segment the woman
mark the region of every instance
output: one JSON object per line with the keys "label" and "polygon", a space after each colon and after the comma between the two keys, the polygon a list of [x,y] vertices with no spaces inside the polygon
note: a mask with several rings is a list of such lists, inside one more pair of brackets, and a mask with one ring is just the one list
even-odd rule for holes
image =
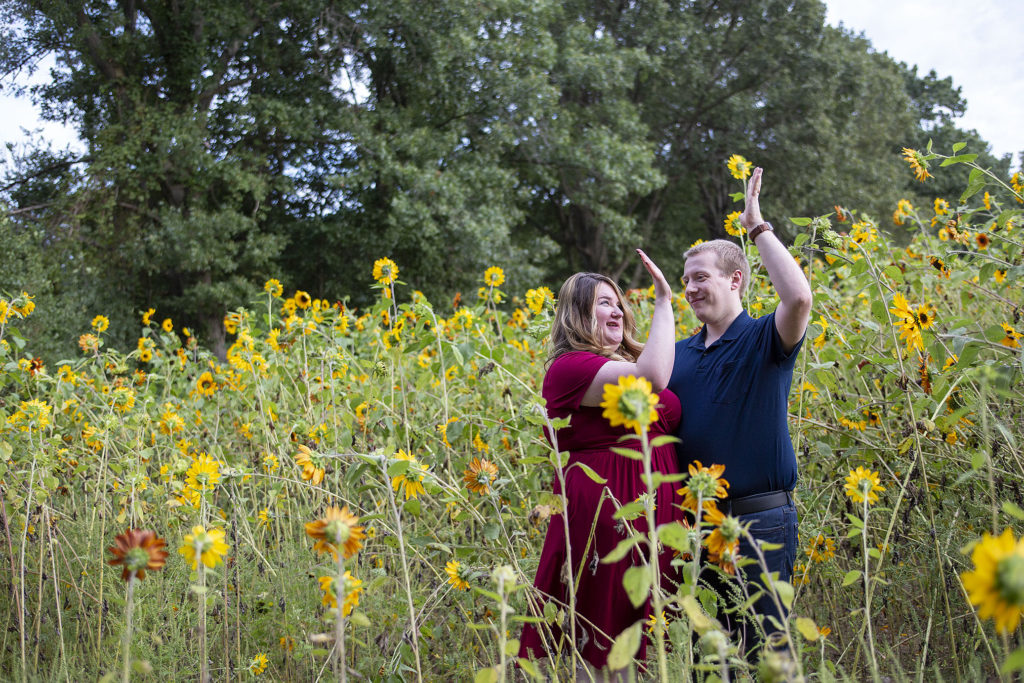
{"label": "woman", "polygon": [[[642,480],[643,462],[612,453],[621,436],[632,431],[610,425],[600,406],[605,386],[629,375],[646,377],[659,397],[658,420],[649,426],[650,437],[674,432],[680,418],[680,404],[675,395],[665,389],[674,363],[674,325],[670,288],[659,268],[640,250],[636,250],[654,281],[655,307],[646,346],[634,340],[635,324],[632,312],[615,282],[602,275],[581,272],[569,278],[560,289],[551,336],[549,363],[542,390],[550,419],[570,418],[569,426],[558,430],[554,439],[544,430],[554,446],[570,454],[565,480],[568,545],[562,517],[551,517],[534,584],[543,599],[550,595],[567,614],[570,601],[568,574],[579,584],[575,594],[576,616],[576,646],[588,664],[599,671],[604,667],[613,639],[628,626],[651,615],[650,603],[634,609],[623,587],[622,579],[627,569],[641,562],[636,549],[619,562],[604,565],[601,561],[629,534],[622,521],[612,518],[617,508],[632,502],[647,490]],[[522,634],[520,657],[545,657],[549,651],[567,650],[570,631],[567,617],[549,631],[527,624]],[[655,491],[655,520],[658,525],[682,518],[676,484],[663,484]],[[653,449],[652,469],[669,475],[679,471],[672,443]],[[670,575],[670,551],[660,556],[663,580]],[[600,485],[575,463],[584,464],[607,481]],[[647,532],[644,516],[629,522],[638,532]],[[561,492],[556,478],[555,493]]]}

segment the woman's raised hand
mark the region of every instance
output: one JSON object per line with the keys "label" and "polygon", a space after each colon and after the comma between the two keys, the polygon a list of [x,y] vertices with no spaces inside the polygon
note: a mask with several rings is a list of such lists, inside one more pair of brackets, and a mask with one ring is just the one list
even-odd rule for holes
{"label": "woman's raised hand", "polygon": [[671,300],[672,294],[670,286],[659,267],[640,249],[636,249],[637,253],[640,257],[645,267],[653,279],[653,283],[655,288],[655,299],[665,298]]}

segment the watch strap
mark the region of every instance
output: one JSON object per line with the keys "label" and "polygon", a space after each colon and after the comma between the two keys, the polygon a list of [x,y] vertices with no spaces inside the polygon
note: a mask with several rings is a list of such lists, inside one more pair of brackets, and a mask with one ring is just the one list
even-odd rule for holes
{"label": "watch strap", "polygon": [[756,238],[763,232],[770,231],[774,231],[773,227],[768,221],[764,221],[752,228],[748,233],[748,237],[753,244]]}

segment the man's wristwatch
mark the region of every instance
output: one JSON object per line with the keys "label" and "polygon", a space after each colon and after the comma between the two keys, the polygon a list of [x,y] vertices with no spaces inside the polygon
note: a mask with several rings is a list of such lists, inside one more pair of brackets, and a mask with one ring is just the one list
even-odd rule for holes
{"label": "man's wristwatch", "polygon": [[774,231],[773,226],[769,222],[765,221],[752,228],[748,233],[748,238],[753,244],[757,236],[766,231]]}

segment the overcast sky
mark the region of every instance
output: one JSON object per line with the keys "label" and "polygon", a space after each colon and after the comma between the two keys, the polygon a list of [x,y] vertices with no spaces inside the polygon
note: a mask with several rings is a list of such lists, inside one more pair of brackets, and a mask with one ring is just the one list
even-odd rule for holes
{"label": "overcast sky", "polygon": [[[919,75],[934,69],[940,77],[952,76],[954,85],[961,87],[968,104],[967,113],[957,122],[961,128],[978,130],[997,156],[1012,154],[1014,168],[1020,168],[1019,152],[1024,151],[1024,0],[827,0],[827,22],[833,25],[841,24],[857,33],[863,32],[879,52],[886,52],[895,59],[917,66]],[[0,94],[0,109],[3,113],[3,125],[0,129],[0,142],[21,142],[24,138],[20,128],[42,129],[42,135],[60,147],[77,142],[74,133],[57,124],[39,122],[35,108],[27,98],[17,99]],[[42,72],[35,80],[47,77]]]}
{"label": "overcast sky", "polygon": [[976,129],[990,144],[996,156],[1013,155],[1013,168],[1020,168],[1019,152],[1024,152],[1024,0],[827,0],[827,24],[841,24],[857,33],[863,32],[878,52],[885,52],[898,61],[917,66],[919,75],[934,69],[939,77],[951,76],[968,103],[967,112],[956,124],[963,129]]}

